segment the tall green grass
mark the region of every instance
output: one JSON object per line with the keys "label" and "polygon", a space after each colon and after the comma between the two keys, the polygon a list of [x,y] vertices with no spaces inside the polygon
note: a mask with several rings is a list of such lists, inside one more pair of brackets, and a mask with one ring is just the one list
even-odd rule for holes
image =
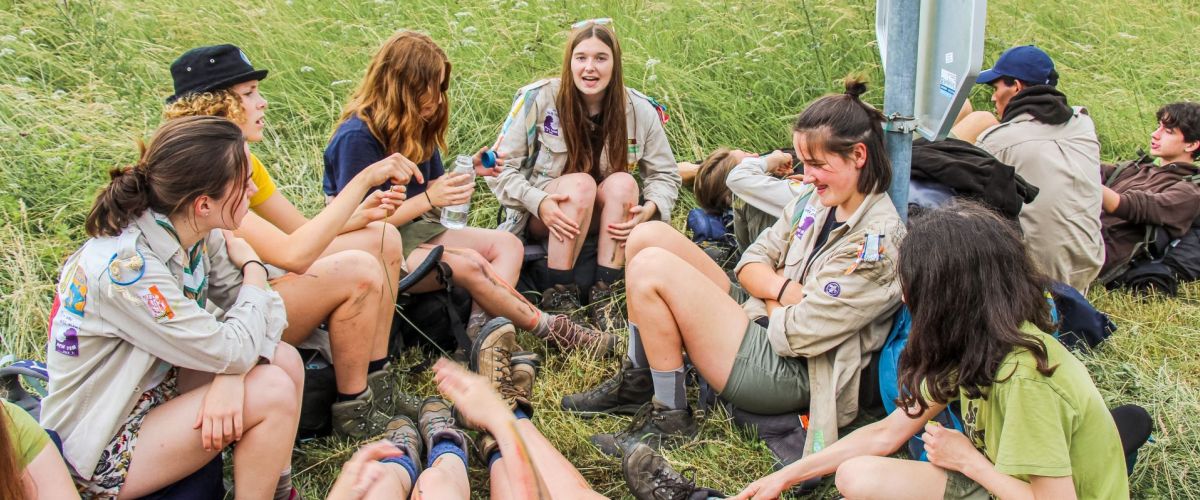
{"label": "tall green grass", "polygon": [[[679,160],[697,159],[721,144],[762,151],[788,142],[787,123],[811,98],[840,89],[840,77],[850,72],[864,72],[876,83],[865,99],[881,103],[881,78],[873,30],[874,1],[858,0],[670,1],[409,0],[220,2],[185,0],[173,2],[0,0],[0,209],[5,223],[0,229],[0,352],[43,358],[46,319],[58,265],[83,239],[83,219],[109,168],[134,160],[136,139],[146,136],[160,121],[162,99],[171,93],[168,64],[188,47],[227,42],[241,45],[256,66],[272,70],[261,89],[270,102],[266,141],[254,146],[287,196],[311,214],[320,207],[321,154],[341,106],[358,81],[372,52],[394,29],[409,28],[427,32],[444,47],[452,64],[450,154],[472,151],[491,141],[516,89],[535,79],[558,74],[565,31],[574,20],[611,16],[623,47],[626,82],[669,106],[668,136]],[[1036,42],[1054,56],[1071,103],[1088,106],[1097,123],[1106,160],[1126,157],[1145,144],[1157,106],[1173,100],[1200,100],[1200,47],[1195,42],[1200,12],[1193,0],[1043,1],[994,0],[989,7],[986,59],[991,62],[1005,46]],[[1146,448],[1132,479],[1135,498],[1200,498],[1200,383],[1199,287],[1187,287],[1179,299],[1143,303],[1123,294],[1092,292],[1097,304],[1114,315],[1122,329],[1105,348],[1084,357],[1109,403],[1140,403],[1155,414],[1157,443]],[[616,497],[627,494],[616,461],[601,455],[586,442],[589,433],[619,428],[620,419],[580,420],[557,411],[558,397],[598,383],[612,371],[611,363],[544,352],[549,359],[536,390],[537,424],[602,493]],[[716,415],[704,424],[701,439],[668,455],[677,466],[695,468],[698,481],[732,491],[772,469],[767,449]],[[356,443],[324,441],[301,447],[294,462],[298,480],[310,496],[321,496]],[[471,222],[485,227],[494,223],[497,206],[486,190],[479,190]],[[427,376],[404,376],[403,381],[414,393],[432,392]],[[972,95],[977,109],[989,109],[985,88]],[[695,201],[684,191],[677,219]],[[475,471],[474,484],[481,493],[485,474]]]}

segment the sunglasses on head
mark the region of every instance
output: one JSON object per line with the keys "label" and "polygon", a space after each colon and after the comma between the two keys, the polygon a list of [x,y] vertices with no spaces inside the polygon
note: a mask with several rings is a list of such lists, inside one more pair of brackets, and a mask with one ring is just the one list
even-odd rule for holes
{"label": "sunglasses on head", "polygon": [[588,24],[603,25],[612,25],[612,18],[596,18],[594,19],[589,19],[576,22],[571,25],[571,29],[577,29],[590,25]]}

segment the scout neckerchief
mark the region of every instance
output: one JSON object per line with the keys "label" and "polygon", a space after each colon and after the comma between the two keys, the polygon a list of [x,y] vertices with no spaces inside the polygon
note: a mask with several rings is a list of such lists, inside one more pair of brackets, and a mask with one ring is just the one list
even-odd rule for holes
{"label": "scout neckerchief", "polygon": [[[185,297],[196,301],[203,309],[206,305],[206,300],[204,292],[207,285],[207,271],[204,267],[204,258],[207,252],[206,237],[202,239],[185,252],[183,288]],[[180,238],[173,226],[165,216],[154,213],[155,222],[179,242]]]}

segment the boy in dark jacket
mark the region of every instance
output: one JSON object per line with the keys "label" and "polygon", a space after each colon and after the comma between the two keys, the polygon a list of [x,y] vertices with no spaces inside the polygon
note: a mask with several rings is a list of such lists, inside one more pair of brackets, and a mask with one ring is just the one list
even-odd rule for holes
{"label": "boy in dark jacket", "polygon": [[[1162,226],[1172,239],[1180,238],[1190,230],[1200,213],[1200,186],[1189,177],[1200,174],[1200,168],[1194,162],[1200,158],[1200,103],[1179,102],[1163,106],[1156,114],[1159,126],[1150,136],[1150,155],[1159,158],[1161,166],[1149,162],[1128,167],[1116,172],[1117,166],[1103,165],[1102,172],[1105,182],[1102,205],[1103,213],[1101,218],[1106,256],[1102,274],[1128,260],[1136,244],[1144,238],[1146,224]],[[1109,179],[1115,173],[1117,178]]]}

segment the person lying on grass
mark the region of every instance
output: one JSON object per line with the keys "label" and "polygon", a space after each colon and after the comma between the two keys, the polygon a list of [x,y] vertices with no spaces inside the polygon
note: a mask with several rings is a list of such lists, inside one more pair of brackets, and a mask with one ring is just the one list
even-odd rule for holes
{"label": "person lying on grass", "polygon": [[[1013,225],[978,204],[963,202],[928,212],[915,222],[902,245],[898,266],[901,286],[913,319],[909,341],[900,359],[900,385],[918,390],[901,392],[898,408],[883,420],[859,429],[832,445],[747,486],[736,499],[774,499],[805,480],[835,473],[837,489],[848,499],[984,499],[988,498],[1105,499],[1129,497],[1124,455],[1114,421],[1084,365],[1051,336],[1050,306],[1044,294],[1050,283],[1036,268]],[[953,401],[960,403],[966,434],[926,423]],[[929,462],[887,458],[920,431]]]}
{"label": "person lying on grass", "polygon": [[[322,323],[328,331],[338,394],[331,410],[334,434],[361,439],[380,433],[392,415],[401,412],[416,415],[412,398],[395,397],[386,356],[402,262],[400,235],[393,227],[379,221],[392,213],[404,200],[403,186],[393,191],[378,192],[364,200],[370,190],[386,181],[402,183],[421,176],[414,165],[398,155],[381,159],[355,177],[344,192],[311,220],[301,213],[277,187],[261,161],[251,153],[251,178],[257,190],[249,202],[250,213],[235,234],[245,239],[272,269],[270,284],[283,297],[289,322],[282,339],[293,345],[303,344]],[[210,115],[224,117],[238,125],[249,143],[263,140],[267,102],[258,89],[268,70],[256,70],[236,45],[196,47],[184,53],[171,66],[175,93],[168,98],[164,113],[167,118]]]}

